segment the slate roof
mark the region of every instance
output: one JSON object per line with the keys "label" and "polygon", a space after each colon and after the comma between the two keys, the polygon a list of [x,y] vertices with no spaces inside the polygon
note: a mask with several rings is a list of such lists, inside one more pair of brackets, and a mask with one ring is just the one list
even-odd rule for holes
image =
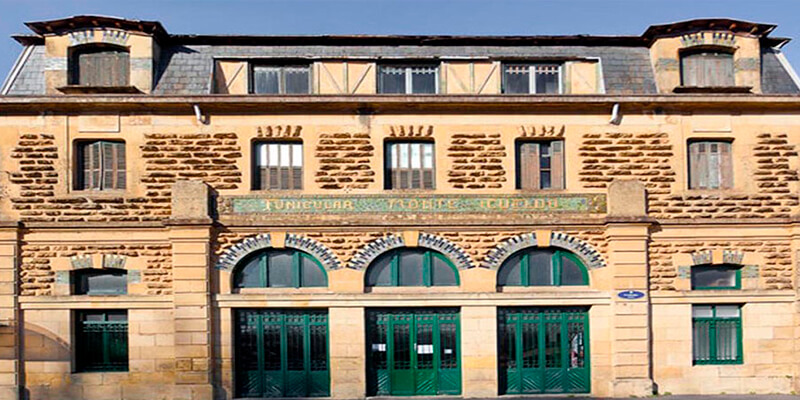
{"label": "slate roof", "polygon": [[767,48],[762,50],[761,74],[762,86],[762,92],[766,94],[800,94],[800,89],[793,80],[789,73],[784,67],[778,59],[778,55],[781,50]]}

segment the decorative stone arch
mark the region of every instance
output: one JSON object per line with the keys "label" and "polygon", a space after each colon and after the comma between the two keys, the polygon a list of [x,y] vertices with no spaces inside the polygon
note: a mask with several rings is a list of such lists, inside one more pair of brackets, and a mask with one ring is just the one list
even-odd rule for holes
{"label": "decorative stone arch", "polygon": [[[273,242],[271,234],[267,233],[247,238],[228,249],[219,256],[216,266],[219,270],[232,273],[237,264],[248,255],[259,250],[270,248],[274,248]],[[299,250],[307,253],[316,258],[320,263],[324,269],[329,271],[338,269],[342,266],[335,254],[328,248],[314,239],[290,233],[287,233],[282,247]]]}
{"label": "decorative stone arch", "polygon": [[561,232],[549,232],[549,238],[537,238],[536,232],[531,232],[512,237],[502,242],[488,253],[481,266],[488,269],[498,270],[505,260],[518,251],[524,249],[532,247],[540,247],[540,243],[549,243],[549,246],[561,248],[570,251],[579,257],[588,269],[593,269],[602,268],[607,265],[601,254],[592,246],[588,243],[571,235]]}
{"label": "decorative stone arch", "polygon": [[[348,264],[348,268],[365,271],[374,260],[384,253],[397,248],[406,247],[413,247],[414,243],[408,243],[404,236],[390,234],[380,238],[376,239],[367,244],[354,255]],[[474,265],[471,258],[461,247],[449,240],[443,237],[427,233],[419,232],[414,238],[412,235],[410,242],[416,239],[416,246],[440,252],[452,262],[458,270],[471,269]]]}

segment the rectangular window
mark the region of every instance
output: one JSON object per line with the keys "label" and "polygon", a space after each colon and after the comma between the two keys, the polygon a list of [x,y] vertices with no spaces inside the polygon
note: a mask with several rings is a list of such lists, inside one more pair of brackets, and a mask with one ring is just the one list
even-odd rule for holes
{"label": "rectangular window", "polygon": [[563,141],[520,142],[517,146],[517,189],[552,189],[556,190],[565,188]]}
{"label": "rectangular window", "polygon": [[101,141],[88,141],[78,142],[76,148],[77,167],[74,186],[76,190],[113,190],[126,189],[126,165],[125,146],[124,142],[99,140]]}
{"label": "rectangular window", "polygon": [[733,187],[733,176],[732,165],[731,142],[723,141],[694,141],[689,143],[689,189],[728,189]]}
{"label": "rectangular window", "polygon": [[253,190],[302,190],[303,168],[302,143],[288,143],[262,142],[254,144],[255,167],[253,173]]}
{"label": "rectangular window", "polygon": [[310,93],[310,81],[311,77],[309,65],[289,65],[277,66],[257,65],[252,67],[252,93],[257,94],[306,94]]}
{"label": "rectangular window", "polygon": [[76,312],[76,330],[75,363],[77,372],[128,371],[128,325],[127,310],[92,310]]}
{"label": "rectangular window", "polygon": [[681,55],[681,77],[683,86],[696,87],[731,87],[735,86],[734,66],[733,55],[729,53],[708,51]]}
{"label": "rectangular window", "polygon": [[434,165],[434,142],[391,142],[386,145],[386,175],[385,189],[433,189],[435,172]]}
{"label": "rectangular window", "polygon": [[116,87],[129,85],[130,56],[128,50],[111,46],[102,45],[98,46],[80,46],[70,54],[70,84],[93,87]]}
{"label": "rectangular window", "polygon": [[741,289],[741,270],[740,266],[732,265],[700,265],[691,267],[691,285],[693,290],[708,290],[731,289]]}
{"label": "rectangular window", "polygon": [[561,64],[503,64],[503,93],[510,94],[557,94],[561,93]]}
{"label": "rectangular window", "polygon": [[741,308],[737,305],[696,305],[692,307],[693,337],[693,358],[694,364],[742,364],[742,356]]}
{"label": "rectangular window", "polygon": [[435,94],[438,90],[438,65],[432,64],[424,65],[384,65],[379,68],[378,93],[387,94]]}

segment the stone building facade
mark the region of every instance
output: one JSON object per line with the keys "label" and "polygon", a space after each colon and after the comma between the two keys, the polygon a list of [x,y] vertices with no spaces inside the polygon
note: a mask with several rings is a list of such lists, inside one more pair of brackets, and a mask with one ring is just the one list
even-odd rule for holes
{"label": "stone building facade", "polygon": [[800,325],[796,268],[800,239],[798,78],[779,50],[788,39],[769,37],[774,26],[719,18],[652,26],[641,36],[475,37],[397,36],[270,37],[171,35],[157,22],[82,16],[27,24],[33,33],[16,37],[24,49],[0,91],[0,385],[0,399],[228,399],[244,397],[308,397],[361,398],[378,395],[453,395],[468,398],[505,394],[574,393],[622,397],[654,394],[791,393],[800,387]]}

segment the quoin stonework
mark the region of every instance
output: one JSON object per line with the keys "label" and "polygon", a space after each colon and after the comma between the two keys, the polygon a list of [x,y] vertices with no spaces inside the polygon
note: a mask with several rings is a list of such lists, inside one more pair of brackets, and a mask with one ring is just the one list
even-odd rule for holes
{"label": "quoin stonework", "polygon": [[798,308],[800,81],[780,50],[789,39],[770,36],[773,25],[723,19],[705,19],[651,26],[640,36],[219,36],[170,34],[160,23],[94,16],[26,23],[32,32],[14,37],[23,47],[0,93],[0,399],[204,400],[277,397],[453,396],[467,398],[550,393],[621,397],[657,394],[792,393],[800,389],[800,320]]}

